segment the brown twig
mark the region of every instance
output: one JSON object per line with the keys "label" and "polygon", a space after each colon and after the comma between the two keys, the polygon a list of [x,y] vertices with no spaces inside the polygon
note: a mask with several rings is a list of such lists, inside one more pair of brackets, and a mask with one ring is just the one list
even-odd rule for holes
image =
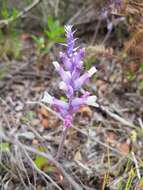
{"label": "brown twig", "polygon": [[98,20],[97,25],[95,28],[95,30],[92,40],[91,45],[94,45],[96,41],[97,35],[99,31],[101,24],[101,20],[102,19]]}
{"label": "brown twig", "polygon": [[39,4],[42,0],[34,0],[33,2],[22,11],[18,13],[16,17],[13,17],[13,16],[7,19],[1,20],[0,21],[0,27],[2,27],[9,24],[10,23],[22,17],[30,11]]}

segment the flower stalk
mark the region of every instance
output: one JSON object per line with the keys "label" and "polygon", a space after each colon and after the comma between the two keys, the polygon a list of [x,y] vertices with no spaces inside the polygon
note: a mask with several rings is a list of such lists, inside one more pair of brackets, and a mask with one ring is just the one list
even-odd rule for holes
{"label": "flower stalk", "polygon": [[68,128],[65,128],[62,133],[62,135],[61,140],[59,145],[57,154],[56,155],[56,160],[59,160],[60,155],[61,156],[63,149],[65,141],[67,136]]}

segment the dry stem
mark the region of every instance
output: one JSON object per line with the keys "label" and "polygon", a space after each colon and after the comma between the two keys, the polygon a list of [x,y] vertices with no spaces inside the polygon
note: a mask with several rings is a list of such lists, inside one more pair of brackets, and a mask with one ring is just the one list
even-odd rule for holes
{"label": "dry stem", "polygon": [[60,144],[58,148],[58,151],[56,156],[56,160],[58,160],[61,155],[63,151],[63,148],[66,137],[67,136],[68,128],[65,128],[65,130],[63,130],[62,134],[62,138]]}

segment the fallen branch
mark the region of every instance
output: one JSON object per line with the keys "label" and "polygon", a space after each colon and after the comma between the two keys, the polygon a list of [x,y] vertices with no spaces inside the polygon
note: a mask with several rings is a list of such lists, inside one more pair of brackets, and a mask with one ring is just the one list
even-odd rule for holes
{"label": "fallen branch", "polygon": [[101,110],[103,111],[112,118],[116,120],[117,121],[118,121],[124,125],[128,126],[132,128],[135,128],[136,130],[136,126],[131,122],[122,117],[121,117],[118,115],[112,112],[107,108],[103,106],[100,106]]}
{"label": "fallen branch", "polygon": [[0,28],[11,23],[12,22],[22,17],[30,11],[39,4],[42,0],[34,0],[33,2],[22,11],[18,13],[16,17],[13,17],[13,16],[7,19],[1,20],[0,21]]}

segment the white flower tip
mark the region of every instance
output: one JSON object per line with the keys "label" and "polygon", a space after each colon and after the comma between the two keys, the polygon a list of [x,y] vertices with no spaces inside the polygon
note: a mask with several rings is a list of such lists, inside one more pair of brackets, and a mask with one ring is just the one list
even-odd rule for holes
{"label": "white flower tip", "polygon": [[60,89],[65,91],[67,88],[66,84],[64,84],[66,83],[62,81],[61,83],[60,81],[59,87]]}
{"label": "white flower tip", "polygon": [[69,79],[70,77],[71,79],[71,75],[70,71],[67,71],[65,72]]}
{"label": "white flower tip", "polygon": [[89,96],[86,101],[87,104],[91,106],[98,107],[100,106],[96,103],[97,97],[95,96]]}
{"label": "white flower tip", "polygon": [[72,50],[75,52],[81,47],[79,46],[75,48]]}
{"label": "white flower tip", "polygon": [[65,31],[68,32],[72,30],[72,25],[65,25]]}
{"label": "white flower tip", "polygon": [[59,70],[60,66],[58,62],[57,61],[53,61],[53,64],[56,70]]}
{"label": "white flower tip", "polygon": [[53,98],[49,93],[45,92],[44,95],[44,96],[41,101],[45,103],[52,104],[53,102]]}
{"label": "white flower tip", "polygon": [[92,67],[88,72],[90,77],[95,73],[97,72],[97,69],[94,67]]}

